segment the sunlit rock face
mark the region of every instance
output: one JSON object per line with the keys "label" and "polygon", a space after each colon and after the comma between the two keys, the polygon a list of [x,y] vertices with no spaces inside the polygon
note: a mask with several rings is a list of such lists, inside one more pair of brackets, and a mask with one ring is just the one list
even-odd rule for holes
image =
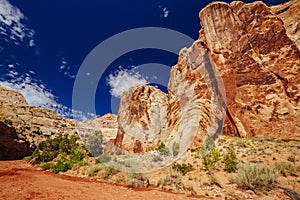
{"label": "sunlit rock face", "polygon": [[54,137],[59,134],[75,134],[75,121],[68,119],[62,117],[56,113],[50,110],[38,107],[30,106],[27,103],[24,97],[19,93],[15,91],[0,87],[0,120],[1,124],[0,133],[0,149],[6,149],[1,152],[11,152],[5,154],[10,156],[8,157],[3,154],[0,158],[14,159],[18,159],[31,153],[39,143],[49,137]]}
{"label": "sunlit rock face", "polygon": [[[199,33],[199,38],[191,47],[182,49],[179,55],[178,64],[172,67],[167,95],[149,86],[140,86],[131,88],[123,94],[118,117],[119,128],[115,142],[117,146],[132,152],[143,152],[154,149],[160,142],[164,142],[170,149],[174,142],[179,143],[181,150],[198,148],[207,136],[215,137],[221,132],[226,135],[233,135],[243,137],[257,136],[290,140],[295,139],[300,139],[300,106],[299,102],[300,76],[299,27],[299,1],[291,1],[286,4],[270,8],[262,2],[257,2],[246,4],[240,1],[236,1],[229,4],[222,2],[211,3],[202,10],[199,15],[202,28]],[[154,91],[157,99],[153,100]],[[157,103],[154,108],[151,102]]]}
{"label": "sunlit rock face", "polygon": [[158,89],[154,87],[150,86],[137,86],[129,89],[123,93],[122,98],[120,104],[118,115],[118,122],[119,128],[117,136],[115,141],[118,146],[128,151],[138,153],[155,149],[160,141],[164,136],[160,134],[166,122],[167,103],[167,95]]}
{"label": "sunlit rock face", "polygon": [[300,52],[295,42],[288,37],[284,24],[280,17],[273,13],[270,8],[261,2],[256,2],[249,4],[245,4],[239,1],[230,4],[222,3],[213,3],[209,5],[200,12],[200,19],[202,27],[200,39],[204,40],[205,45],[212,60],[216,65],[219,70],[225,86],[227,110],[227,118],[223,132],[225,134],[243,136],[241,137],[258,136],[286,139],[300,139],[299,100],[300,96],[299,92],[300,86]]}

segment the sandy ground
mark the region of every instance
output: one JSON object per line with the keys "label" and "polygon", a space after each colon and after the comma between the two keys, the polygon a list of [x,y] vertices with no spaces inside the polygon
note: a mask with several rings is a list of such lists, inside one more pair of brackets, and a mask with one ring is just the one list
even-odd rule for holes
{"label": "sandy ground", "polygon": [[50,172],[38,170],[28,164],[24,161],[0,161],[0,200],[15,200],[13,199],[21,200],[39,199],[48,200],[61,200],[59,199],[68,200],[80,199],[84,200],[87,199],[91,200],[95,199],[99,200],[100,199],[115,200],[120,199],[141,199],[145,200],[150,199],[162,200],[181,199],[204,199],[200,197],[189,197],[184,194],[179,194],[162,191],[156,188],[142,189],[136,189],[104,183],[97,181],[93,181],[86,178],[80,178],[57,174],[54,174]]}

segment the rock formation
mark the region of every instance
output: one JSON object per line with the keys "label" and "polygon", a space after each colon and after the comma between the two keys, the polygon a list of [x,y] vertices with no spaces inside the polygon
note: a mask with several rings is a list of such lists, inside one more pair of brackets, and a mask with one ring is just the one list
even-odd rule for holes
{"label": "rock formation", "polygon": [[30,145],[28,141],[26,141],[24,137],[20,137],[14,128],[10,125],[0,121],[0,160],[20,159],[24,157],[25,156],[31,155],[33,149],[30,148]]}
{"label": "rock formation", "polygon": [[[54,112],[50,110],[38,107],[30,106],[27,103],[24,97],[20,93],[7,89],[0,87],[0,121],[2,121],[2,125],[1,134],[9,135],[10,138],[14,138],[17,142],[16,146],[24,143],[29,144],[30,151],[33,151],[38,143],[44,140],[48,137],[54,137],[58,134],[75,134],[74,130],[75,120],[65,119],[59,115]],[[2,145],[6,145],[8,147],[10,146],[11,150],[7,149],[7,151],[12,151],[14,145],[8,146],[5,143],[9,141],[9,137],[1,137]],[[28,152],[23,147],[23,156],[28,155]],[[15,158],[20,158],[22,153],[18,153],[19,156]],[[7,125],[5,127],[3,123]],[[3,158],[1,155],[0,159]]]}
{"label": "rock formation", "polygon": [[[117,123],[117,116],[112,114],[107,114],[99,118],[79,123],[74,120],[64,118],[61,116],[50,110],[38,107],[30,106],[27,103],[24,97],[19,93],[15,91],[0,87],[0,150],[0,159],[19,159],[33,152],[39,142],[43,141],[49,137],[54,137],[60,134],[78,134],[80,138],[84,133],[88,132],[92,137],[94,132],[100,133],[103,137],[105,141],[110,141],[116,137],[118,128]],[[84,130],[80,129],[84,127]],[[90,131],[91,128],[94,131]]]}
{"label": "rock formation", "polygon": [[[222,130],[222,134],[244,137],[256,136],[289,140],[294,139],[300,140],[300,92],[299,16],[292,15],[299,13],[299,1],[292,1],[285,5],[278,6],[271,9],[262,2],[257,2],[246,4],[240,1],[236,1],[229,4],[221,2],[211,3],[202,10],[199,15],[202,28],[199,33],[199,39],[189,48],[185,48],[180,52],[178,62],[172,69],[168,89],[168,95],[158,91],[149,86],[140,86],[131,88],[124,93],[122,97],[118,116],[119,130],[115,142],[117,146],[133,152],[143,152],[156,147],[159,142],[165,142],[169,148],[176,142],[180,142],[180,147],[182,151],[191,145],[191,149],[198,148],[207,136],[217,136]],[[164,99],[160,105],[152,109],[150,97],[153,91],[157,92],[155,99]],[[152,126],[155,119],[157,126]],[[139,137],[148,135],[152,137]],[[152,138],[157,138],[154,143]],[[157,114],[154,115],[150,110]]]}
{"label": "rock formation", "polygon": [[222,3],[213,3],[209,5],[200,12],[200,19],[202,27],[201,33],[203,42],[209,53],[212,62],[214,62],[219,70],[225,86],[227,111],[227,119],[224,127],[223,134],[238,135],[242,137],[257,136],[286,139],[300,139],[300,123],[299,119],[300,115],[299,109],[300,87],[300,54],[299,49],[295,43],[287,36],[285,27],[282,21],[276,14],[272,13],[271,9],[261,2],[247,4],[237,1],[230,4]]}
{"label": "rock formation", "polygon": [[274,6],[271,7],[271,11],[279,17],[283,21],[286,32],[289,38],[295,42],[299,49],[300,49],[300,31],[299,33],[300,27],[300,8],[299,10],[300,5],[300,1],[298,0],[292,0],[280,5]]}
{"label": "rock formation", "polygon": [[122,98],[120,104],[118,116],[118,122],[119,128],[115,143],[123,149],[137,153],[150,150],[154,150],[157,146],[164,136],[161,135],[161,131],[166,122],[167,108],[167,98],[166,94],[159,90],[151,86],[136,86],[126,91],[122,94]]}

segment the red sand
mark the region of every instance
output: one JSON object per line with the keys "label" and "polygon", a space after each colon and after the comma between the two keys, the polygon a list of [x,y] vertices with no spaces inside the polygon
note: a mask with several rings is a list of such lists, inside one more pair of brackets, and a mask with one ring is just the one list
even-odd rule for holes
{"label": "red sand", "polygon": [[184,194],[176,194],[162,191],[156,188],[144,189],[136,189],[104,183],[103,182],[93,181],[86,178],[79,178],[56,174],[50,172],[38,170],[28,164],[24,161],[0,161],[0,200],[28,200],[32,199],[55,200],[85,200],[100,199],[115,200],[119,199],[124,200],[134,199],[139,200],[161,200],[165,199],[167,200],[176,199],[180,200],[187,199],[191,200],[194,199],[200,199],[195,197],[189,197]]}

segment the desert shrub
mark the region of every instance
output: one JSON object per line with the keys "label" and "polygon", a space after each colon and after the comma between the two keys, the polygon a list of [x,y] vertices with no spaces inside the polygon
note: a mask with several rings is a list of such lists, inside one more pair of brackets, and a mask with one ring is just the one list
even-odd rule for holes
{"label": "desert shrub", "polygon": [[278,171],[275,168],[266,166],[259,166],[250,164],[246,164],[239,168],[235,177],[234,182],[241,188],[253,190],[263,190],[271,188],[272,186],[275,182],[278,175]]}
{"label": "desert shrub", "polygon": [[131,173],[127,175],[127,184],[132,187],[136,188],[143,187],[148,187],[149,185],[149,181],[148,177],[147,177],[144,175],[140,173]]}
{"label": "desert shrub", "polygon": [[174,170],[181,173],[183,175],[184,175],[193,170],[194,170],[193,166],[189,163],[188,164],[184,163],[181,164],[177,163],[173,163],[172,168]]}
{"label": "desert shrub", "polygon": [[56,163],[52,168],[54,173],[63,172],[65,172],[72,168],[72,163],[68,160],[64,158],[63,159],[59,159]]}
{"label": "desert shrub", "polygon": [[117,149],[115,154],[118,155],[122,155],[122,150],[118,148],[119,149]]}
{"label": "desert shrub", "polygon": [[174,142],[172,146],[172,150],[173,154],[174,157],[178,155],[179,153],[180,148],[180,144],[176,142]]}
{"label": "desert shrub", "polygon": [[93,135],[89,136],[88,137],[84,139],[85,144],[87,148],[92,155],[96,157],[102,154],[103,154],[103,149],[104,151],[103,145],[104,147],[105,142],[104,138],[101,132],[100,131],[96,131]]}
{"label": "desert shrub", "polygon": [[275,167],[279,172],[280,173],[284,176],[286,177],[289,176],[297,176],[297,171],[298,169],[293,164],[285,162],[276,162],[275,165]]}
{"label": "desert shrub", "polygon": [[98,163],[99,164],[97,164],[90,166],[89,170],[88,171],[89,176],[95,176],[99,170],[100,171],[103,167],[103,165]]}
{"label": "desert shrub", "polygon": [[152,161],[155,162],[159,162],[163,161],[162,157],[158,155],[157,155],[153,157]]}
{"label": "desert shrub", "polygon": [[196,151],[196,153],[195,157],[201,158],[203,162],[204,168],[206,170],[211,170],[215,168],[217,162],[221,160],[221,155],[219,150],[215,148],[215,146],[214,141],[212,137],[208,137],[203,144],[201,148]]}
{"label": "desert shrub", "polygon": [[[35,150],[28,160],[32,163],[35,164],[47,163],[42,165],[42,169],[53,169],[54,172],[57,173],[61,171],[66,171],[72,168],[76,163],[82,165],[82,161],[87,155],[86,151],[81,145],[77,143],[77,136],[60,135],[52,139],[48,138],[46,141],[40,142]],[[51,161],[55,161],[55,163],[48,164]]]}
{"label": "desert shrub", "polygon": [[162,155],[166,156],[170,155],[170,151],[164,143],[161,143],[157,148],[156,150]]}
{"label": "desert shrub", "polygon": [[118,171],[113,168],[114,167],[108,166],[104,166],[104,168],[98,172],[97,176],[102,179],[108,179],[110,178],[118,172]]}
{"label": "desert shrub", "polygon": [[114,175],[119,172],[119,171],[114,168],[114,167],[99,163],[96,164],[91,166],[88,172],[89,176],[95,176],[102,179],[108,179],[112,177]]}
{"label": "desert shrub", "polygon": [[229,173],[234,172],[237,170],[237,165],[238,163],[234,148],[233,144],[230,144],[229,148],[227,150],[227,154],[224,155],[223,161],[225,164],[225,170],[229,172]]}
{"label": "desert shrub", "polygon": [[101,154],[103,155],[99,155],[96,161],[96,163],[106,163],[111,161],[111,157],[107,154]]}
{"label": "desert shrub", "polygon": [[203,157],[203,163],[206,170],[211,170],[215,168],[217,162],[221,160],[221,155],[218,149],[214,148],[212,148],[207,155]]}
{"label": "desert shrub", "polygon": [[209,178],[209,184],[211,185],[215,185],[221,188],[223,188],[223,186],[217,178],[218,177],[213,176],[215,175],[210,175]]}
{"label": "desert shrub", "polygon": [[211,170],[215,169],[217,162],[221,160],[221,155],[219,150],[215,148],[213,148],[209,150],[202,150],[204,151],[200,153],[203,163],[204,169],[207,170]]}

